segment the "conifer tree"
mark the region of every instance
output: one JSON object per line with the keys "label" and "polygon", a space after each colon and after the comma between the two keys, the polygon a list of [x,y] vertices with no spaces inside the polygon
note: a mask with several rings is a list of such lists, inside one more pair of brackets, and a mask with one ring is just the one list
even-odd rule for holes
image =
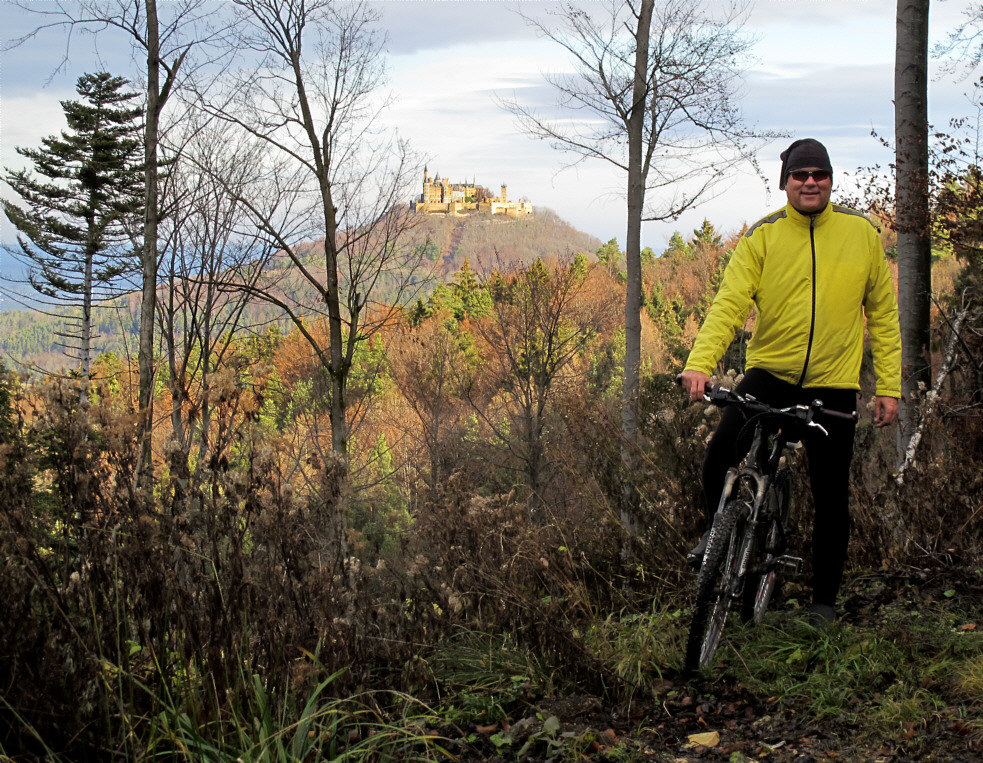
{"label": "conifer tree", "polygon": [[456,275],[450,290],[460,306],[455,308],[455,316],[460,322],[467,317],[476,318],[485,317],[491,310],[491,298],[466,259],[462,267]]}
{"label": "conifer tree", "polygon": [[685,241],[680,233],[675,231],[669,241],[663,256],[673,260],[678,261],[691,258],[692,253],[691,248]]}
{"label": "conifer tree", "polygon": [[722,238],[708,219],[704,218],[702,225],[693,231],[693,237],[690,243],[691,248],[702,245],[717,247],[722,246]]}
{"label": "conifer tree", "polygon": [[143,207],[141,108],[132,104],[138,94],[126,91],[127,80],[102,72],[80,76],[76,89],[82,100],[61,102],[68,126],[60,135],[43,138],[39,149],[17,147],[17,152],[32,162],[33,168],[6,172],[5,180],[24,202],[23,207],[4,200],[3,211],[18,231],[18,246],[10,252],[27,267],[27,283],[43,297],[35,301],[41,305],[73,307],[71,323],[65,334],[67,354],[76,358],[81,378],[88,378],[93,332],[93,307],[115,294],[120,277],[134,269]]}
{"label": "conifer tree", "polygon": [[610,265],[617,265],[621,257],[621,252],[616,238],[612,238],[606,243],[601,245],[596,252],[599,260],[604,263]]}

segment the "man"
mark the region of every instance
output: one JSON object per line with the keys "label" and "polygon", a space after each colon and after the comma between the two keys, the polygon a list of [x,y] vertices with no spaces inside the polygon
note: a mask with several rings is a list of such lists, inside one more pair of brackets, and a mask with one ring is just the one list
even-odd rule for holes
{"label": "man", "polygon": [[[826,407],[848,413],[855,411],[863,346],[864,316],[870,337],[876,378],[875,421],[881,428],[897,420],[901,349],[898,315],[892,280],[875,226],[859,212],[830,203],[833,170],[825,146],[813,139],[796,140],[782,155],[780,186],[788,195],[785,207],[755,223],[742,237],[725,272],[723,282],[695,342],[682,375],[682,385],[692,400],[700,399],[715,367],[754,305],[757,315],[752,338],[747,346],[747,372],[737,389],[775,406],[806,404],[820,398]],[[826,436],[811,428],[804,437],[815,508],[813,539],[813,599],[810,616],[817,624],[835,620],[835,602],[845,564],[849,534],[849,477],[855,422],[828,417],[818,422],[830,433]],[[703,466],[704,498],[709,518],[718,509],[726,470],[740,462],[750,445],[744,433],[744,415],[736,408],[726,408],[707,450]],[[690,554],[692,562],[702,559],[708,532]]]}

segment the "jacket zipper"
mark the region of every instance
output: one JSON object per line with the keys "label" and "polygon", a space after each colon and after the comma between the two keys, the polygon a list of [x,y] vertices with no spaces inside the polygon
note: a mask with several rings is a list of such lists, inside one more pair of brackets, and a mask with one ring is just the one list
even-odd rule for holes
{"label": "jacket zipper", "polygon": [[812,293],[810,327],[806,353],[802,371],[798,382],[798,386],[802,386],[805,378],[809,363],[814,336],[816,305],[816,254],[814,230],[815,228],[815,216],[810,216],[810,237],[812,264],[812,272],[811,287]]}

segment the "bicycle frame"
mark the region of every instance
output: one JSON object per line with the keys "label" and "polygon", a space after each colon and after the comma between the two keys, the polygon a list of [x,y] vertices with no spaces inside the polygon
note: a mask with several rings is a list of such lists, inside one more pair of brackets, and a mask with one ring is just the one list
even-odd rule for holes
{"label": "bicycle frame", "polygon": [[[733,467],[728,471],[721,497],[721,507],[729,500],[738,499],[741,486],[753,487],[753,499],[749,502],[751,509],[745,541],[742,545],[740,562],[735,581],[742,583],[749,570],[752,547],[751,539],[755,537],[759,524],[763,521],[772,521],[765,502],[769,492],[777,482],[782,468],[781,458],[784,452],[792,443],[782,427],[770,435],[766,430],[765,421],[759,419],[756,423],[751,447],[742,467]],[[741,591],[736,591],[734,596],[740,596]]]}

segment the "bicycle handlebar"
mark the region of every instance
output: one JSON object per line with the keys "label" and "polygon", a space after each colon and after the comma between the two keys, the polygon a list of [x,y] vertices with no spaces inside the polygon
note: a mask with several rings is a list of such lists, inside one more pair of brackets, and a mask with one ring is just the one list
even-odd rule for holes
{"label": "bicycle handlebar", "polygon": [[[723,386],[707,381],[704,393],[704,400],[720,407],[735,404],[757,413],[795,418],[810,426],[825,430],[812,419],[818,414],[848,421],[857,421],[858,417],[857,412],[847,413],[833,409],[824,408],[821,400],[817,399],[812,401],[811,405],[797,405],[784,408],[775,408],[749,395],[742,394]],[[682,378],[680,374],[675,379],[678,385],[682,386]]]}
{"label": "bicycle handlebar", "polygon": [[847,413],[833,409],[823,408],[822,411],[823,415],[855,422],[858,420],[858,416],[857,412]]}
{"label": "bicycle handlebar", "polygon": [[815,398],[810,405],[796,405],[783,408],[776,408],[756,399],[750,395],[743,395],[727,388],[711,384],[708,392],[704,394],[705,399],[715,405],[722,407],[735,404],[756,413],[768,415],[793,418],[803,423],[808,427],[816,428],[828,435],[827,430],[820,424],[815,421],[815,417],[819,414],[843,420],[857,421],[857,412],[850,413],[824,408],[821,400]]}

